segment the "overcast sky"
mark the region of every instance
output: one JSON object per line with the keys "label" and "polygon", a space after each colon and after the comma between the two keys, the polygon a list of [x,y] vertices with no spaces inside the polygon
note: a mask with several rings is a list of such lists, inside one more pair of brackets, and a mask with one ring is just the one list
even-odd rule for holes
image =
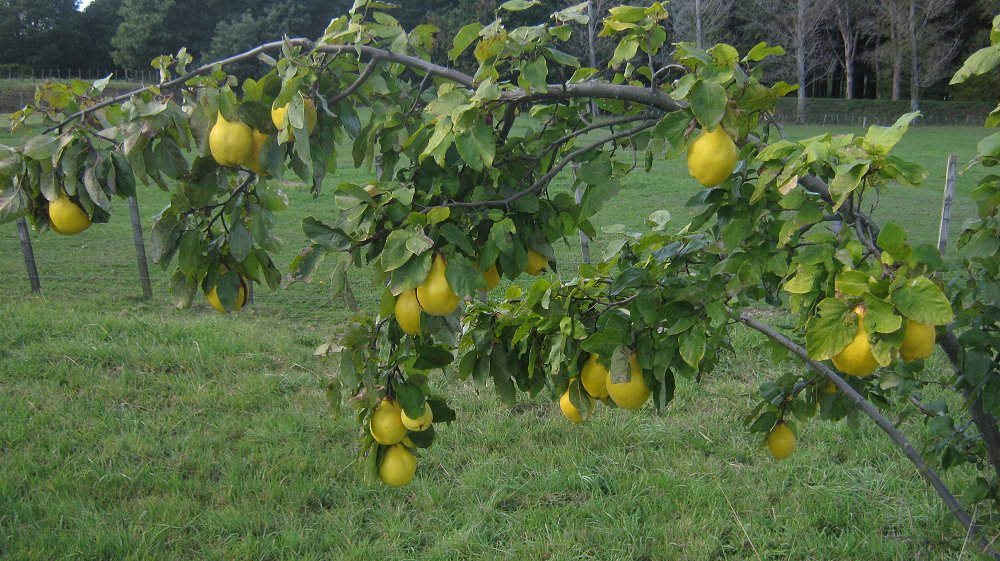
{"label": "overcast sky", "polygon": [[90,0],[81,0],[80,3],[79,10],[81,11],[92,1]]}

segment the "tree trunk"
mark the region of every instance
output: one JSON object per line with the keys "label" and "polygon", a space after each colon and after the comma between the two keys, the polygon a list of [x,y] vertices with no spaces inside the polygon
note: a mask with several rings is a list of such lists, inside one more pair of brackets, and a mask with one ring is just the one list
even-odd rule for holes
{"label": "tree trunk", "polygon": [[898,47],[895,50],[895,56],[893,65],[892,88],[892,92],[891,97],[892,101],[899,101],[901,97],[902,65],[903,67],[903,55],[902,48]]}
{"label": "tree trunk", "polygon": [[[981,395],[977,397],[972,394],[971,390],[965,389],[963,393],[967,403],[971,402],[969,413],[981,436],[987,452],[987,457],[994,470],[995,476],[1000,476],[1000,431],[996,417],[984,410]],[[952,331],[948,330],[938,343],[944,351],[955,371],[960,374],[963,372],[962,367],[964,349],[958,339]]]}
{"label": "tree trunk", "polygon": [[[593,7],[593,0],[587,2],[588,25],[587,23],[588,41],[588,51],[590,68],[597,68],[596,51],[595,41],[596,39],[596,24]],[[598,113],[596,101],[591,100],[589,104],[590,108],[590,112],[592,116],[596,117]]]}
{"label": "tree trunk", "polygon": [[701,0],[695,0],[696,31],[696,45],[699,49],[703,49],[703,35],[701,3]]}
{"label": "tree trunk", "polygon": [[893,59],[892,64],[892,78],[891,101],[900,101],[901,89],[903,58],[902,36],[901,25],[897,19],[889,19],[888,23],[890,30],[890,46],[892,50]]}
{"label": "tree trunk", "polygon": [[918,46],[916,30],[916,0],[910,0],[909,11],[909,35],[911,62],[911,83],[910,87],[911,107],[911,111],[919,111],[919,69]]}
{"label": "tree trunk", "polygon": [[854,77],[854,65],[853,60],[848,59],[844,61],[846,65],[845,72],[845,79],[846,83],[845,90],[845,99],[853,99],[855,75]]}
{"label": "tree trunk", "polygon": [[797,79],[799,84],[799,88],[797,94],[797,117],[796,119],[798,123],[805,123],[806,117],[806,82],[805,21],[805,4],[806,0],[797,0],[796,40],[796,57]]}
{"label": "tree trunk", "polygon": [[841,36],[844,49],[843,53],[844,55],[843,64],[845,75],[845,89],[844,94],[846,99],[853,99],[854,85],[854,61],[856,54],[857,34],[853,30],[853,25],[851,19],[850,2],[846,0],[840,0],[834,5],[837,17],[837,26]]}

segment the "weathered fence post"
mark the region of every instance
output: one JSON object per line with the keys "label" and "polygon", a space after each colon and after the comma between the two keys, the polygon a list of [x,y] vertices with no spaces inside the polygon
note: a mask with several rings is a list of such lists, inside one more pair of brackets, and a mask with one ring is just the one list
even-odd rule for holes
{"label": "weathered fence post", "polygon": [[946,175],[938,237],[938,248],[941,254],[945,252],[949,235],[949,229],[950,225],[952,204],[956,182],[957,170],[957,157],[953,154],[948,157],[947,164]]}
{"label": "weathered fence post", "polygon": [[16,220],[22,250],[32,291],[37,293],[41,291],[40,282],[33,250],[31,244],[28,226],[26,221],[23,217]]}
{"label": "weathered fence post", "polygon": [[[590,253],[589,239],[582,230],[580,233],[582,259],[584,263],[591,263]],[[575,200],[578,206],[582,203],[582,199],[584,192],[584,188],[582,184],[577,184],[575,191]],[[578,179],[578,173],[580,165],[578,162],[573,162],[572,166],[574,181]]]}
{"label": "weathered fence post", "polygon": [[147,258],[145,250],[137,198],[133,195],[128,198],[130,212],[133,237],[140,277],[144,298],[148,300],[152,299],[152,290],[150,280]]}

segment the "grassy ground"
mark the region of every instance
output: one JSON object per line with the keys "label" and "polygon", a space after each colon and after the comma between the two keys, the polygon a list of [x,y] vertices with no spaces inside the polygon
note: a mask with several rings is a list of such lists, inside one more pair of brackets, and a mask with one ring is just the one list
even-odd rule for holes
{"label": "grassy ground", "polygon": [[[40,297],[30,294],[13,224],[0,228],[0,284],[7,299],[0,309],[0,558],[9,559],[536,559],[955,559],[959,548],[937,548],[942,508],[913,469],[878,431],[866,424],[855,434],[842,424],[813,423],[801,426],[797,454],[779,464],[738,424],[760,382],[795,366],[766,364],[753,334],[737,331],[736,353],[700,385],[682,384],[666,416],[602,409],[583,427],[570,426],[551,402],[522,403],[512,411],[498,403],[489,390],[438,377],[432,383],[454,401],[460,421],[442,429],[438,443],[420,458],[416,481],[401,491],[361,482],[352,471],[356,429],[351,419],[329,417],[322,389],[332,365],[312,357],[312,349],[336,331],[348,313],[319,284],[294,286],[274,294],[261,292],[251,310],[223,317],[199,302],[192,310],[174,311],[166,300],[166,274],[154,269],[154,301],[141,302],[125,204],[111,222],[70,239],[49,234],[33,238],[44,290]],[[920,242],[934,240],[946,151],[968,160],[983,132],[979,129],[919,128],[900,144],[899,155],[927,164],[933,174],[925,188],[892,188],[878,205],[878,216],[903,222]],[[685,200],[697,190],[680,162],[662,162],[651,175],[635,173],[598,221],[639,226],[652,209],[667,208],[683,223]],[[304,188],[290,187],[293,208],[285,213],[281,234],[286,241],[282,265],[301,247],[300,217],[327,212],[329,197],[313,201]],[[166,195],[148,188],[139,197],[145,218],[160,210]],[[964,198],[975,178],[960,178],[955,225],[972,212]],[[559,250],[564,270],[579,257],[573,242]],[[372,285],[359,275],[361,305],[374,303]],[[818,134],[819,128],[789,128],[794,138]],[[337,180],[360,179],[366,172],[345,169]],[[946,474],[960,491],[968,474]],[[903,425],[911,435],[919,436],[919,427]]]}

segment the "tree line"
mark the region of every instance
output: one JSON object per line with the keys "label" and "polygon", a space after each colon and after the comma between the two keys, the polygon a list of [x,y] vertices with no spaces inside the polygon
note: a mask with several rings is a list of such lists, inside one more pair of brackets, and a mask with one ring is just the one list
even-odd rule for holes
{"label": "tree line", "polygon": [[[761,41],[782,45],[789,55],[778,59],[768,71],[776,78],[804,85],[799,93],[801,106],[807,97],[829,97],[907,99],[917,108],[922,97],[939,98],[986,99],[1000,87],[997,72],[957,89],[945,87],[945,79],[979,45],[993,15],[1000,13],[999,0],[675,0],[667,4],[669,42],[687,41],[705,46],[724,41],[744,50]],[[346,13],[353,0],[95,0],[79,12],[77,0],[0,0],[0,63],[28,68],[100,68],[149,69],[149,60],[185,47],[201,62],[209,60],[284,36],[319,37],[333,18]],[[471,22],[489,23],[494,20],[499,0],[403,0],[394,15],[406,29],[429,23],[439,29],[432,57],[443,62],[458,29]],[[603,17],[617,0],[590,0],[591,23],[581,28],[564,48],[586,65],[602,68],[612,55],[613,43],[601,34]],[[537,23],[556,6],[580,4],[580,0],[542,0],[535,8],[507,15],[507,28]]]}

